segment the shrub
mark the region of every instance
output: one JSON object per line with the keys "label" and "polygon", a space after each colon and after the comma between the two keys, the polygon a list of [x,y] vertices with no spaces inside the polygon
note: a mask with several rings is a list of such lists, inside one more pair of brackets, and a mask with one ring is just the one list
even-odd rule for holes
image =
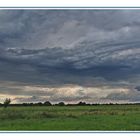
{"label": "shrub", "polygon": [[66,104],[63,102],[59,102],[58,105],[60,106],[64,106]]}
{"label": "shrub", "polygon": [[87,104],[84,102],[79,102],[77,105],[83,106]]}
{"label": "shrub", "polygon": [[53,105],[48,101],[47,101],[43,103],[45,104],[43,105],[49,106]]}

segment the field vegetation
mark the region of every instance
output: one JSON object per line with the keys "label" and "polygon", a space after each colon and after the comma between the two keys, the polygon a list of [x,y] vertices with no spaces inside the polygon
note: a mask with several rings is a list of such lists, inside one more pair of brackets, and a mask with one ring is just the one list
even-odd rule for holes
{"label": "field vegetation", "polygon": [[131,105],[127,104],[129,105],[66,105],[49,105],[51,106],[45,105],[47,106],[43,105],[42,106],[38,105],[31,106],[31,105],[24,106],[22,105],[18,106],[14,105],[10,105],[9,107],[5,108],[2,106],[0,108],[0,130],[140,130],[140,106],[139,104]]}

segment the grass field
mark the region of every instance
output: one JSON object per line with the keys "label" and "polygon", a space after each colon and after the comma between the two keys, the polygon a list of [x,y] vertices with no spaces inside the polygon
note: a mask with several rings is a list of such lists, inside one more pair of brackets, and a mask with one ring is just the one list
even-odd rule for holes
{"label": "grass field", "polygon": [[32,106],[22,107],[11,107],[5,108],[1,107],[0,110],[0,130],[140,130],[140,105],[99,105],[95,106],[38,106],[30,107]]}

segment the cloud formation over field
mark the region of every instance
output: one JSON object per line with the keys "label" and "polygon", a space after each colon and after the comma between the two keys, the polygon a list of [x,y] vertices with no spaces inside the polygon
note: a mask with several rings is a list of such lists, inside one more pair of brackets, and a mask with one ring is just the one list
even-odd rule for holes
{"label": "cloud formation over field", "polygon": [[90,102],[117,102],[121,101],[128,102],[139,102],[140,100],[139,96],[140,92],[136,87],[140,86],[140,40],[139,42],[140,34],[140,10],[0,10],[0,89],[0,94],[1,100],[10,95],[14,102],[44,101],[48,99],[55,102],[56,101],[75,102],[80,100]]}

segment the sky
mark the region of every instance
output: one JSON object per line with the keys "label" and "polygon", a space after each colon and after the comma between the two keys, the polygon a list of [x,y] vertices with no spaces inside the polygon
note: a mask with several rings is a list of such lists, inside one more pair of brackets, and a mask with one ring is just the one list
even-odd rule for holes
{"label": "sky", "polygon": [[96,9],[85,10],[87,9],[79,10],[39,10],[35,9],[29,10],[30,9],[22,10],[1,10],[0,11],[0,102],[3,102],[5,98],[11,98],[12,103],[37,102],[42,102],[49,101],[53,103],[61,102],[70,103],[77,103],[81,101],[89,103],[131,103],[140,102],[140,24],[140,10],[129,10],[125,9],[119,10],[105,10],[101,9],[95,10]]}

